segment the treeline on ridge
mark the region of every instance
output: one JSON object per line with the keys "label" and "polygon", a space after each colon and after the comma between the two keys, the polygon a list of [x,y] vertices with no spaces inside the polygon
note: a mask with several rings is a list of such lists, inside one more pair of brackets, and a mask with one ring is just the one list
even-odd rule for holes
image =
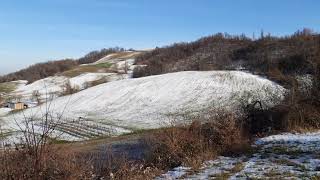
{"label": "treeline on ridge", "polygon": [[150,52],[140,55],[137,59],[136,64],[144,64],[148,66],[136,68],[134,72],[134,77],[140,77],[165,73],[192,70],[198,71],[205,70],[226,70],[245,69],[251,72],[267,76],[276,81],[281,81],[279,76],[289,74],[315,74],[315,65],[318,60],[318,56],[320,49],[320,38],[319,34],[315,33],[308,29],[304,29],[289,36],[279,37],[270,36],[270,34],[266,35],[262,32],[259,39],[249,38],[244,35],[235,36],[219,33],[215,35],[203,38],[191,43],[179,43],[161,48],[157,48]]}
{"label": "treeline on ridge", "polygon": [[93,51],[89,53],[83,57],[82,57],[77,60],[79,64],[84,64],[93,63],[102,58],[110,54],[120,52],[126,51],[126,49],[118,47],[114,47],[114,48],[101,49],[100,51]]}

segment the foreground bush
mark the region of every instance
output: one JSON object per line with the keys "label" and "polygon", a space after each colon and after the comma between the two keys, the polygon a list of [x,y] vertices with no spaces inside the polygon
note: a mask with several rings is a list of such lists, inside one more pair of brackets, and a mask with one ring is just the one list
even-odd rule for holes
{"label": "foreground bush", "polygon": [[92,177],[92,170],[90,166],[90,162],[81,158],[76,156],[69,152],[61,150],[57,151],[54,147],[49,147],[53,150],[46,150],[39,158],[36,154],[31,154],[25,150],[11,150],[1,152],[0,159],[1,160],[0,167],[0,179],[87,179]]}
{"label": "foreground bush", "polygon": [[182,165],[186,165],[194,167],[198,167],[204,160],[211,159],[222,154],[230,154],[234,155],[248,149],[249,145],[249,140],[244,134],[240,125],[234,115],[230,114],[218,114],[210,117],[208,121],[196,120],[190,125],[180,126],[176,126],[158,131],[151,137],[149,141],[151,144],[152,149],[147,162],[161,169],[172,168]]}

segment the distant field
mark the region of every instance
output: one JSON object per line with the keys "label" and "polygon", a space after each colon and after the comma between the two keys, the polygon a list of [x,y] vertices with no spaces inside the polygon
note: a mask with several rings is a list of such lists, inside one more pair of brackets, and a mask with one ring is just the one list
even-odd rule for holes
{"label": "distant field", "polygon": [[111,58],[115,59],[119,58],[120,59],[125,59],[134,58],[138,55],[142,53],[140,52],[118,52],[120,53],[116,53],[112,55],[111,54]]}
{"label": "distant field", "polygon": [[106,62],[107,63],[104,63],[93,65],[100,68],[109,68],[114,64],[110,63]]}
{"label": "distant field", "polygon": [[9,93],[15,90],[17,85],[17,84],[12,82],[9,82],[5,83],[0,83],[0,93]]}

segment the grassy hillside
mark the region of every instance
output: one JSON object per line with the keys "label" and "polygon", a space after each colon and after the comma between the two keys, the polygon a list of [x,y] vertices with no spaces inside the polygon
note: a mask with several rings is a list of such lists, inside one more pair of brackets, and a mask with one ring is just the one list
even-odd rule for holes
{"label": "grassy hillside", "polygon": [[66,76],[69,77],[75,77],[80,75],[84,73],[88,73],[107,72],[111,72],[113,71],[107,69],[112,65],[107,66],[105,65],[100,65],[100,64],[98,65],[78,66],[74,68],[67,71],[61,73],[60,75]]}

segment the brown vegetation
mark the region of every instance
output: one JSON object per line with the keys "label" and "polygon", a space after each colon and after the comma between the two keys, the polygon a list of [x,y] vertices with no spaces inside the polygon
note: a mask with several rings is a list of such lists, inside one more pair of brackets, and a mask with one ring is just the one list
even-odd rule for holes
{"label": "brown vegetation", "polygon": [[194,121],[190,125],[180,126],[173,126],[173,127],[160,130],[151,136],[151,152],[148,161],[154,166],[161,169],[173,168],[182,165],[184,165],[198,168],[204,160],[211,159],[222,154],[231,154],[235,155],[248,150],[249,146],[249,140],[241,126],[242,123],[231,113],[223,113],[215,112],[218,114],[209,114],[210,117],[205,119],[199,119]]}
{"label": "brown vegetation", "polygon": [[123,48],[117,47],[114,48],[102,49],[99,51],[93,51],[84,56],[85,57],[80,58],[77,60],[79,64],[87,64],[95,62],[100,59],[108,55],[114,53],[127,51]]}
{"label": "brown vegetation", "polygon": [[171,72],[191,70],[220,70],[244,68],[254,73],[265,75],[277,81],[282,82],[281,74],[289,75],[304,74],[315,74],[313,67],[320,38],[318,34],[313,33],[309,30],[305,29],[303,31],[299,31],[290,36],[280,37],[265,36],[262,34],[259,40],[253,40],[248,38],[243,35],[239,36],[233,36],[226,34],[218,34],[200,39],[194,42],[188,43],[181,43],[161,48],[157,48],[151,52],[145,53],[137,57],[137,64],[143,64],[147,65],[144,69],[138,68],[135,77],[138,77],[160,74]]}
{"label": "brown vegetation", "polygon": [[91,177],[90,167],[90,163],[86,162],[81,162],[81,157],[77,157],[73,154],[67,151],[61,150],[57,150],[55,147],[51,146],[45,149],[39,158],[34,156],[36,155],[31,153],[26,150],[5,150],[0,153],[0,161],[1,159],[0,168],[0,179],[64,179],[83,179]]}
{"label": "brown vegetation", "polygon": [[108,68],[95,65],[82,65],[84,66],[79,66],[72,69],[64,72],[58,75],[60,75],[70,77],[75,77],[85,73],[113,73],[116,71],[113,71]]}
{"label": "brown vegetation", "polygon": [[55,75],[56,73],[63,72],[72,68],[78,65],[78,63],[72,60],[63,60],[59,61],[52,61],[45,63],[41,63],[33,65],[27,68],[14,73],[13,73],[3,76],[0,77],[0,82],[6,82],[18,80],[26,80],[30,83],[31,83],[37,80],[42,79],[46,77]]}
{"label": "brown vegetation", "polygon": [[70,81],[68,81],[63,85],[62,89],[63,88],[62,94],[60,95],[64,96],[74,94],[80,91],[79,87],[76,87],[72,86]]}
{"label": "brown vegetation", "polygon": [[[111,150],[106,146],[105,152],[100,152],[79,150],[75,151],[67,145],[51,144],[53,141],[47,137],[46,133],[40,136],[36,134],[32,133],[32,126],[28,131],[29,135],[25,134],[28,140],[25,146],[17,146],[16,149],[5,149],[0,152],[0,158],[3,162],[0,166],[0,179],[97,179],[101,178],[108,179],[152,179],[170,168],[180,165],[189,165],[197,168],[206,159],[215,157],[220,154],[230,153],[234,155],[241,152],[249,147],[249,141],[243,134],[238,122],[234,115],[227,113],[219,113],[217,114],[212,114],[206,123],[201,123],[202,119],[195,120],[192,124],[186,125],[173,125],[172,127],[149,132],[143,136],[141,141],[149,150],[144,160],[130,160],[126,157],[125,152],[121,155],[114,155]],[[48,121],[45,129],[49,132],[54,129],[55,122]],[[35,137],[39,137],[41,141],[33,141]]]}
{"label": "brown vegetation", "polygon": [[86,82],[84,85],[84,89],[85,89],[96,86],[102,84],[109,82],[107,81],[109,80],[105,77],[103,78],[101,78],[94,81]]}

